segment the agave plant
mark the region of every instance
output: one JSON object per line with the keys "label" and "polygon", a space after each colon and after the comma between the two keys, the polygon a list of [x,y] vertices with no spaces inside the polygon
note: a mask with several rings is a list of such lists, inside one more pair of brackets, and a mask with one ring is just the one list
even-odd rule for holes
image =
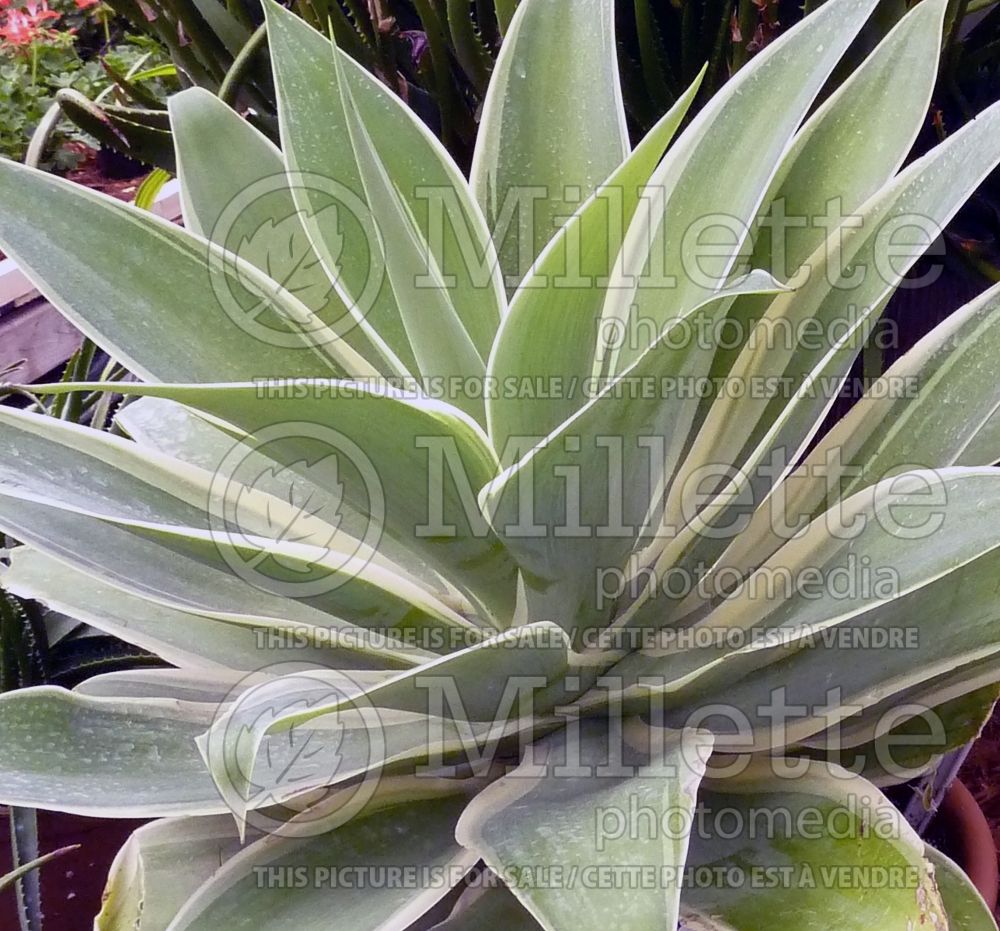
{"label": "agave plant", "polygon": [[[928,108],[946,3],[923,0],[819,108],[812,105],[876,0],[831,0],[760,53],[674,139],[698,82],[632,150],[618,84],[612,0],[525,0],[512,20],[487,95],[470,180],[404,105],[320,33],[274,3],[266,11],[281,129],[280,150],[205,90],[187,90],[170,100],[186,228],[17,164],[0,162],[0,240],[55,305],[137,377],[114,435],[39,414],[1,411],[0,528],[18,539],[4,586],[158,655],[176,668],[95,676],[73,691],[43,686],[0,696],[0,801],[106,817],[162,818],[136,832],[114,864],[97,928],[676,928],[995,928],[961,870],[921,841],[878,788],[923,772],[977,728],[1000,680],[1000,605],[996,602],[999,289],[965,306],[872,385],[841,424],[816,436],[887,297],[1000,157],[1000,105],[899,171]],[[52,393],[111,390],[105,383],[43,386]]]}

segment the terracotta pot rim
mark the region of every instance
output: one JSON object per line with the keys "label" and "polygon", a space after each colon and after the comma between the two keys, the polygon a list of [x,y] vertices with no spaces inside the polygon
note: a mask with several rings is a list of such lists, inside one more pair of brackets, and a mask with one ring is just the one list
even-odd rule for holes
{"label": "terracotta pot rim", "polygon": [[997,846],[988,822],[979,805],[970,791],[960,779],[955,779],[947,791],[939,809],[938,816],[947,823],[947,828],[956,843],[956,859],[987,904],[991,913],[996,911],[1000,881]]}

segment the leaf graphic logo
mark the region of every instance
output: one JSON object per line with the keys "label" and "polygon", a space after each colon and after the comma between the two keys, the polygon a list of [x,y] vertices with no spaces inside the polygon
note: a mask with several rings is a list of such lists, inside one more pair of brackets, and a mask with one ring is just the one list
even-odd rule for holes
{"label": "leaf graphic logo", "polygon": [[[272,425],[233,445],[213,474],[207,511],[212,540],[227,566],[244,580],[265,591],[294,598],[315,597],[330,593],[365,572],[379,545],[385,520],[385,494],[373,464],[354,442],[337,431],[308,421]],[[287,451],[309,449],[309,455],[287,456]],[[272,463],[275,458],[284,460],[279,466]],[[345,488],[350,483],[350,502]]]}
{"label": "leaf graphic logo", "polygon": [[[280,220],[270,216],[263,221],[251,235],[242,237],[236,249],[237,256],[249,264],[263,271],[283,290],[293,295],[308,307],[319,312],[326,306],[334,292],[333,284],[323,267],[310,242],[301,212],[297,211]],[[321,209],[325,228],[339,230],[339,208],[333,204]],[[334,260],[338,260],[343,249],[343,237],[341,232],[330,245]],[[243,281],[249,288],[252,283]]]}
{"label": "leaf graphic logo", "polygon": [[[237,684],[220,706],[202,749],[224,801],[245,825],[261,833],[307,835],[324,833],[353,817],[376,792],[386,751],[380,713],[367,701],[362,687],[347,672],[285,662],[256,671]],[[296,716],[319,712],[326,712],[300,725]]]}
{"label": "leaf graphic logo", "polygon": [[384,246],[368,205],[346,186],[318,174],[293,172],[266,177],[248,186],[225,206],[214,225],[205,243],[210,285],[221,308],[236,325],[263,343],[288,348],[317,348],[350,336],[377,303],[386,275]]}

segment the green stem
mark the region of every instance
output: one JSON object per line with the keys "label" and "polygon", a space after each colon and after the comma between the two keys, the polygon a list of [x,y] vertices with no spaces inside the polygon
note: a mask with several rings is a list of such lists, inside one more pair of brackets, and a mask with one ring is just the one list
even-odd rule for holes
{"label": "green stem", "polygon": [[244,76],[256,55],[267,43],[266,25],[262,24],[254,32],[248,41],[239,52],[232,65],[226,74],[220,87],[218,95],[221,100],[231,106],[235,104],[235,99]]}

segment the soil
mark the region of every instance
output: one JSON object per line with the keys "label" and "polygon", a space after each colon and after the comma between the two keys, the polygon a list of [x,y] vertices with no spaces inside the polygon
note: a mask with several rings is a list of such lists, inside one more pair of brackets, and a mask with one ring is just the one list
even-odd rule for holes
{"label": "soil", "polygon": [[132,201],[149,168],[127,159],[114,153],[95,150],[79,142],[66,143],[65,148],[74,150],[81,158],[78,167],[66,173],[66,178],[89,188],[100,191],[123,201]]}
{"label": "soil", "polygon": [[[980,737],[974,745],[960,773],[960,777],[971,792],[982,809],[992,830],[995,845],[1000,851],[1000,705],[998,705]],[[1000,905],[996,916],[1000,921]]]}

